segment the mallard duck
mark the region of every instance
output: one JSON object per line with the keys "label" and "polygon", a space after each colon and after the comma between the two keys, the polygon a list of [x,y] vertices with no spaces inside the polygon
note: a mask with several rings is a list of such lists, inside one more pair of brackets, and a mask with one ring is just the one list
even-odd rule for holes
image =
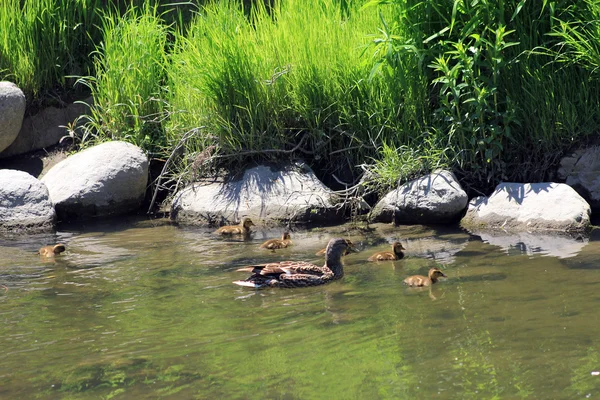
{"label": "mallard duck", "polygon": [[423,276],[421,275],[417,275],[411,276],[405,279],[403,282],[409,286],[417,286],[415,287],[429,286],[437,282],[439,277],[447,277],[443,273],[439,268],[431,268],[428,273],[428,277]]}
{"label": "mallard duck", "polygon": [[303,261],[287,261],[249,266],[236,270],[253,273],[250,277],[242,281],[235,281],[232,283],[242,286],[257,288],[269,287],[292,288],[314,286],[324,284],[330,281],[343,277],[344,273],[341,258],[348,250],[354,250],[352,243],[348,240],[341,238],[336,238],[330,240],[327,246],[326,257],[326,262],[322,267]]}
{"label": "mallard duck", "polygon": [[39,255],[45,257],[52,257],[65,251],[66,249],[65,245],[61,244],[57,244],[55,245],[45,246],[39,249],[38,252]]}
{"label": "mallard duck", "polygon": [[250,233],[250,227],[255,225],[250,218],[243,218],[239,225],[225,226],[218,228],[214,233],[222,235],[238,235],[240,234],[245,235]]}
{"label": "mallard duck", "polygon": [[[350,247],[347,249],[343,255],[347,255],[350,254],[351,251],[355,251],[354,250],[350,250],[350,248],[355,249],[354,244],[348,239],[346,239],[346,240]],[[324,248],[315,253],[316,256],[322,256],[326,254],[327,247],[325,248]]]}
{"label": "mallard duck", "polygon": [[260,247],[261,248],[268,249],[274,252],[275,250],[276,249],[287,248],[292,242],[289,232],[284,232],[282,235],[281,239],[271,239],[264,242]]}
{"label": "mallard duck", "polygon": [[367,261],[377,261],[396,260],[401,260],[404,256],[403,250],[406,250],[400,242],[395,242],[392,246],[392,252],[378,252],[369,257]]}

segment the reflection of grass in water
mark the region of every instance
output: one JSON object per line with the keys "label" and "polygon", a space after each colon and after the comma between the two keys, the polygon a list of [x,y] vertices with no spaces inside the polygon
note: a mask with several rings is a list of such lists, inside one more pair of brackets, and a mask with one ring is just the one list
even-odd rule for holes
{"label": "reflection of grass in water", "polygon": [[581,358],[579,365],[574,368],[571,380],[571,384],[568,389],[580,396],[584,396],[587,398],[597,395],[600,389],[600,376],[594,376],[590,374],[594,371],[600,371],[600,354],[595,348],[588,348],[585,356]]}

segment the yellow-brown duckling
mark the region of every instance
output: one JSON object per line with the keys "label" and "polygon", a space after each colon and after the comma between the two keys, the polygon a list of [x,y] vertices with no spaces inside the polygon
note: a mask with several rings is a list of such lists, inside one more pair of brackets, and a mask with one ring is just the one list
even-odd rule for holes
{"label": "yellow-brown duckling", "polygon": [[43,257],[54,257],[59,254],[65,251],[66,249],[65,245],[61,244],[55,244],[57,245],[53,245],[45,246],[43,247],[38,250],[38,254]]}
{"label": "yellow-brown duckling", "polygon": [[264,242],[260,247],[261,248],[268,249],[274,252],[277,249],[287,248],[292,242],[289,232],[284,232],[282,235],[281,239],[271,239]]}
{"label": "yellow-brown duckling", "polygon": [[[346,255],[350,254],[350,252],[355,251],[357,251],[356,250],[353,243],[348,239],[345,239],[346,241],[352,249],[348,248],[343,255],[345,256]],[[324,248],[315,253],[316,256],[322,256],[326,254],[327,247],[325,248]]]}
{"label": "yellow-brown duckling", "polygon": [[221,227],[214,232],[215,234],[226,235],[245,235],[250,233],[250,227],[255,226],[250,218],[243,218],[239,225],[225,226]]}
{"label": "yellow-brown duckling", "polygon": [[448,277],[438,268],[434,268],[436,267],[430,269],[428,273],[428,277],[420,275],[416,275],[408,277],[403,282],[409,286],[418,287],[429,286],[437,282],[439,277]]}
{"label": "yellow-brown duckling", "polygon": [[350,241],[342,238],[331,239],[327,247],[325,265],[319,266],[303,261],[287,261],[264,264],[253,265],[238,269],[237,271],[250,272],[253,274],[246,279],[241,281],[235,281],[232,283],[242,286],[254,288],[274,287],[287,288],[295,288],[313,286],[324,284],[330,281],[343,277],[344,273],[341,258],[348,250],[355,251]]}
{"label": "yellow-brown duckling", "polygon": [[392,252],[378,252],[369,257],[367,261],[379,261],[396,260],[401,260],[404,256],[403,250],[406,250],[400,242],[395,242],[392,246]]}

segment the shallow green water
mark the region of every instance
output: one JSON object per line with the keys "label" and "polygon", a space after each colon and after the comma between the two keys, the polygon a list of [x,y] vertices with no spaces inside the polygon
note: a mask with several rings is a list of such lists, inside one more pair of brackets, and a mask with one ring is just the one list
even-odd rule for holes
{"label": "shallow green water", "polygon": [[[220,240],[204,229],[175,227],[161,222],[125,220],[62,228],[56,235],[0,238],[0,283],[8,288],[0,288],[0,398],[86,399],[90,398],[253,399],[271,398],[292,399],[369,399],[600,398],[600,352],[600,244],[598,235],[579,241],[531,236],[515,239],[472,236],[458,229],[378,226],[369,233],[345,232],[363,251],[346,257],[345,278],[324,286],[306,289],[253,291],[230,283],[245,276],[234,269],[248,263],[290,259],[322,261],[313,254],[343,228],[292,232],[293,247],[273,254],[257,248],[264,239],[279,236],[279,230],[257,232],[250,241]],[[408,289],[401,284],[406,275],[425,272],[440,263],[449,278],[428,290]],[[401,239],[408,252],[406,260],[374,264],[364,261],[373,251],[386,250],[394,239]],[[54,262],[43,262],[34,252],[42,245],[64,241],[69,250]]]}

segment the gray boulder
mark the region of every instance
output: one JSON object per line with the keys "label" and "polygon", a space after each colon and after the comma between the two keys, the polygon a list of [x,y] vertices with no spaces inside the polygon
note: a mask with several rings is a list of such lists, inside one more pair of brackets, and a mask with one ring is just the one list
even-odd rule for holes
{"label": "gray boulder", "polygon": [[10,146],[18,135],[22,125],[26,103],[25,95],[16,85],[10,82],[0,81],[0,152]]}
{"label": "gray boulder", "polygon": [[593,210],[600,209],[600,146],[593,146],[588,148],[575,151],[574,153],[561,159],[558,174],[559,179],[564,180],[566,184],[572,187],[583,197],[588,201]]}
{"label": "gray boulder", "polygon": [[590,227],[590,206],[576,191],[566,184],[556,183],[536,183],[532,184],[512,183],[503,183],[498,185],[490,197],[479,196],[470,201],[465,217],[461,221],[462,226],[472,231],[478,231],[488,229],[501,229],[507,231],[544,231],[577,232],[584,231]]}
{"label": "gray boulder", "polygon": [[428,175],[409,182],[390,192],[378,202],[371,213],[371,220],[377,222],[416,223],[428,224],[433,223],[445,223],[455,221],[459,219],[468,202],[467,195],[460,185],[452,172],[444,170],[438,170]]}
{"label": "gray boulder", "polygon": [[[82,103],[73,103],[64,108],[49,107],[32,116],[28,117],[24,119],[19,133],[14,142],[3,151],[0,152],[0,158],[23,154],[33,151],[42,149],[59,143],[60,139],[68,134],[66,126],[74,121],[79,117],[89,112],[89,105]],[[91,102],[91,98],[84,101]]]}
{"label": "gray boulder", "polygon": [[201,225],[208,224],[215,225],[236,223],[243,217],[251,217],[255,224],[283,223],[287,222],[300,223],[332,223],[343,219],[343,214],[332,204],[332,192],[320,182],[309,167],[302,163],[288,168],[277,169],[266,166],[259,166],[246,170],[241,177],[235,179],[204,183],[195,183],[183,189],[175,195],[171,208],[171,216],[176,222]]}
{"label": "gray boulder", "polygon": [[58,218],[63,221],[93,217],[127,213],[138,209],[145,193],[148,176],[148,159],[144,152],[138,147],[128,143],[119,141],[113,141],[94,146],[69,157],[57,164],[47,172],[42,179],[48,188],[51,199],[55,206]]}
{"label": "gray boulder", "polygon": [[55,210],[49,197],[49,193],[47,187],[41,182],[27,173],[20,171],[5,169],[0,171],[0,230],[21,231],[19,230],[31,231],[52,229],[56,218]]}

